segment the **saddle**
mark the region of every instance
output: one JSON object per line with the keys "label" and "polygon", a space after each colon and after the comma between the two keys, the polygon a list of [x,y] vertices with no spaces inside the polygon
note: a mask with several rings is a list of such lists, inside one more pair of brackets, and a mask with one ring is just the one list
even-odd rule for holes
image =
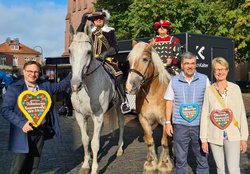
{"label": "saddle", "polygon": [[[118,83],[118,76],[122,75],[124,73],[119,69],[118,64],[118,62],[113,58],[109,57],[107,58],[106,58],[103,64],[103,66],[105,70],[108,74],[110,77],[112,81],[115,86],[115,89],[117,93],[122,99],[121,110],[123,114],[125,114],[131,112],[131,108],[130,108],[128,100],[126,96],[126,94],[124,94],[124,92],[121,86],[123,85]],[[111,103],[109,106],[109,110],[112,105]],[[101,61],[100,59],[99,61]]]}

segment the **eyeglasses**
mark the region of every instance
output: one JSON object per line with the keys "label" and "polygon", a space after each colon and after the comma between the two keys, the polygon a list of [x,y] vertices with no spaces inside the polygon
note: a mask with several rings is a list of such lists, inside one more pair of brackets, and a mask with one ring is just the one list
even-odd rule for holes
{"label": "eyeglasses", "polygon": [[224,72],[228,69],[225,68],[221,68],[223,69],[214,69],[214,72]]}
{"label": "eyeglasses", "polygon": [[194,66],[197,64],[194,62],[190,63],[186,62],[182,64],[186,65],[185,66],[189,65]]}
{"label": "eyeglasses", "polygon": [[26,70],[25,71],[29,74],[34,74],[38,75],[39,73],[39,71]]}

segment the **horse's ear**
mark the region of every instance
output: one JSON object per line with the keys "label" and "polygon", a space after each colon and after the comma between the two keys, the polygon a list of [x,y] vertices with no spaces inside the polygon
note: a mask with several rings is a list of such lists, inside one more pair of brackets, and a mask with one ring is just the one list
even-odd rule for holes
{"label": "horse's ear", "polygon": [[146,46],[145,50],[150,51],[151,51],[153,46],[155,42],[155,40],[153,40]]}
{"label": "horse's ear", "polygon": [[73,37],[73,36],[75,33],[75,31],[72,25],[70,23],[70,26],[69,31],[72,37]]}
{"label": "horse's ear", "polygon": [[132,47],[134,47],[138,42],[134,40],[132,40]]}
{"label": "horse's ear", "polygon": [[84,32],[85,33],[91,38],[92,37],[92,33],[90,25],[85,25]]}

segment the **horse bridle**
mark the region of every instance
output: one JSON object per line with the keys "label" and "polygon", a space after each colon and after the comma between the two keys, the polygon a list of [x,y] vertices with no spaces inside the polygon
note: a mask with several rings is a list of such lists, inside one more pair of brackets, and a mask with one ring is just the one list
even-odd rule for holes
{"label": "horse bridle", "polygon": [[84,76],[84,75],[87,76],[88,76],[94,73],[99,67],[103,65],[103,63],[100,63],[96,68],[89,72],[88,72],[92,61],[93,59],[93,51],[92,42],[92,38],[91,41],[84,41],[89,43],[90,43],[90,44],[92,48],[91,54],[92,53],[89,65],[85,68],[87,68],[86,73],[81,74]]}
{"label": "horse bridle", "polygon": [[146,78],[146,74],[148,70],[150,65],[152,62],[152,58],[148,58],[149,60],[146,68],[143,74],[137,70],[132,68],[130,70],[129,68],[129,73],[132,72],[133,72],[140,76],[141,78],[142,76],[142,80],[140,85],[142,86],[152,80],[156,78],[159,74],[158,72],[156,75],[153,75],[148,78]]}

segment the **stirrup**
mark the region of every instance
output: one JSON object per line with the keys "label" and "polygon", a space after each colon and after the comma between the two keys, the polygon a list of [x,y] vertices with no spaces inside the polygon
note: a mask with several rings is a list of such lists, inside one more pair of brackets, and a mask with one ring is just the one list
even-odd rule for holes
{"label": "stirrup", "polygon": [[122,114],[125,114],[131,112],[131,108],[127,100],[121,104],[121,110]]}

